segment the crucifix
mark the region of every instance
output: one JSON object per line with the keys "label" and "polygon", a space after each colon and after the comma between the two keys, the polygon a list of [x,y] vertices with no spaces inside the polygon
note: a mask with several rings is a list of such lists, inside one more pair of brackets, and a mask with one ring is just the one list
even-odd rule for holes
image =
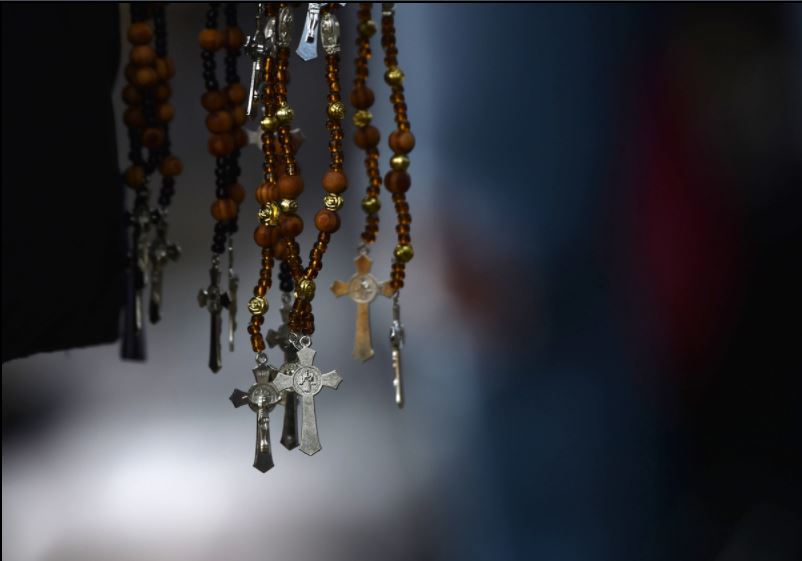
{"label": "crucifix", "polygon": [[390,341],[394,374],[393,384],[395,391],[395,400],[398,408],[403,408],[404,402],[403,383],[401,365],[401,352],[404,342],[404,327],[400,320],[400,306],[398,296],[398,291],[393,295],[393,320],[391,325],[389,337]]}
{"label": "crucifix", "polygon": [[229,235],[228,252],[228,305],[226,306],[228,311],[228,333],[229,351],[233,353],[235,345],[235,333],[237,325],[236,320],[237,303],[236,302],[239,279],[234,270],[234,258],[233,237]]}
{"label": "crucifix", "polygon": [[257,367],[252,370],[255,377],[255,384],[246,392],[238,389],[234,390],[229,399],[237,409],[246,404],[257,414],[257,426],[255,455],[253,467],[264,473],[274,466],[270,445],[269,422],[269,413],[280,399],[280,392],[269,379],[276,375],[276,368],[267,363],[267,356],[262,352],[257,356]]}
{"label": "crucifix", "polygon": [[311,341],[308,336],[302,336],[299,342],[300,347],[297,351],[298,362],[292,367],[280,369],[273,383],[277,390],[282,391],[290,389],[300,396],[302,404],[302,426],[300,450],[308,455],[312,455],[321,449],[316,421],[315,403],[314,398],[325,386],[336,390],[343,379],[334,370],[323,374],[320,369],[313,364],[316,351],[310,347]]}
{"label": "crucifix", "polygon": [[138,190],[134,203],[133,211],[127,214],[127,221],[132,230],[132,236],[129,248],[125,281],[125,302],[121,358],[131,360],[145,361],[145,345],[143,325],[143,316],[142,293],[147,283],[146,279],[148,255],[147,249],[148,245],[147,237],[151,223],[151,214],[148,202],[149,193],[145,184]]}
{"label": "crucifix", "polygon": [[[291,343],[289,325],[289,316],[291,309],[291,296],[287,293],[283,293],[281,310],[282,324],[277,331],[269,328],[266,339],[269,347],[273,348],[277,346],[284,352],[284,364],[281,369],[289,372],[297,367],[297,354],[295,346]],[[297,425],[297,395],[290,390],[283,393],[283,399],[285,408],[281,441],[282,445],[289,450],[296,448],[299,444]]]}
{"label": "crucifix", "polygon": [[353,357],[365,361],[374,355],[371,340],[369,306],[379,293],[386,297],[392,297],[394,290],[389,281],[381,283],[371,274],[372,260],[368,257],[367,252],[362,250],[355,260],[356,272],[347,282],[337,280],[332,284],[331,289],[335,296],[339,297],[347,295],[357,304],[356,324]]}
{"label": "crucifix", "polygon": [[227,293],[221,293],[219,286],[220,282],[219,257],[215,256],[210,272],[211,281],[209,287],[204,290],[200,290],[198,294],[198,301],[201,307],[205,308],[209,311],[211,320],[211,333],[210,340],[209,365],[210,369],[216,374],[222,367],[221,356],[221,340],[222,323],[221,314],[222,308],[229,306],[229,297]]}
{"label": "crucifix", "polygon": [[158,212],[156,236],[150,245],[148,253],[151,270],[150,275],[151,293],[149,311],[149,316],[151,323],[157,323],[160,319],[160,311],[162,300],[162,291],[163,269],[169,261],[177,261],[181,254],[181,248],[176,242],[167,242],[167,226],[166,217],[162,212]]}

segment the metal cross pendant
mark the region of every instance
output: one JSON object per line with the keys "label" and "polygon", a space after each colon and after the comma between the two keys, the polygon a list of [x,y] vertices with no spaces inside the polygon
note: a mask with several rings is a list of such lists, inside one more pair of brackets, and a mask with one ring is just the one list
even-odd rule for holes
{"label": "metal cross pendant", "polygon": [[318,33],[320,22],[320,11],[321,3],[314,3],[310,2],[308,5],[306,18],[300,42],[296,52],[304,61],[308,61],[317,57],[317,49]]}
{"label": "metal cross pendant", "polygon": [[393,385],[395,390],[395,400],[398,407],[403,409],[404,401],[403,382],[401,364],[401,352],[404,342],[404,327],[400,320],[400,306],[398,296],[398,291],[393,296],[393,320],[391,325],[389,337],[391,346],[392,362],[394,373]]}
{"label": "metal cross pendant", "polygon": [[294,366],[284,365],[279,371],[273,383],[280,392],[291,388],[302,400],[302,429],[300,450],[308,455],[312,455],[321,449],[317,428],[314,397],[325,387],[337,389],[343,379],[334,371],[323,373],[313,363],[316,351],[310,347],[311,341],[308,336],[303,336],[299,342],[300,347],[297,352],[298,361]]}
{"label": "metal cross pendant", "polygon": [[374,353],[371,342],[369,306],[379,293],[387,297],[391,297],[394,291],[389,281],[381,283],[370,273],[372,261],[364,250],[355,258],[356,273],[346,282],[336,280],[330,288],[336,297],[347,295],[357,304],[356,324],[353,357],[365,361],[372,357]]}
{"label": "metal cross pendant", "polygon": [[263,65],[264,59],[272,48],[275,38],[275,29],[276,17],[267,18],[267,22],[263,28],[262,17],[264,10],[264,3],[258,3],[256,15],[256,29],[253,35],[248,35],[243,49],[252,61],[250,84],[246,115],[252,118],[255,116],[254,105],[261,97],[260,91],[263,80]]}
{"label": "metal cross pendant", "polygon": [[247,404],[257,415],[257,423],[255,457],[253,467],[264,473],[274,466],[270,445],[269,422],[269,413],[280,399],[280,393],[270,380],[276,373],[276,368],[267,363],[267,357],[263,352],[257,355],[257,367],[252,370],[256,380],[247,393],[238,389],[234,390],[229,399],[236,408]]}
{"label": "metal cross pendant", "polygon": [[221,340],[222,323],[221,314],[222,308],[229,306],[229,298],[228,294],[220,292],[220,272],[218,262],[219,258],[215,256],[210,272],[211,281],[209,287],[205,290],[200,290],[198,294],[198,301],[201,307],[205,308],[209,311],[211,319],[211,328],[209,362],[209,366],[212,372],[216,373],[222,368],[221,353]]}
{"label": "metal cross pendant", "polygon": [[181,254],[181,248],[176,242],[167,242],[167,230],[168,226],[164,214],[159,211],[158,216],[156,236],[149,246],[149,253],[151,292],[149,311],[150,322],[156,324],[160,319],[160,311],[162,300],[162,291],[163,269],[169,261],[177,261]]}
{"label": "metal cross pendant", "polygon": [[235,333],[237,325],[236,321],[237,303],[237,295],[239,279],[234,270],[234,257],[233,238],[229,235],[228,254],[229,259],[228,268],[228,303],[227,307],[228,311],[228,333],[229,351],[233,353],[235,345]]}
{"label": "metal cross pendant", "polygon": [[146,277],[148,256],[147,251],[148,244],[147,236],[151,223],[151,217],[148,201],[148,190],[144,185],[137,193],[134,203],[133,211],[126,216],[132,231],[125,282],[125,303],[121,357],[124,359],[141,361],[145,360],[145,348],[142,293],[147,283]]}
{"label": "metal cross pendant", "polygon": [[[282,324],[278,330],[268,329],[266,340],[270,348],[278,346],[284,352],[284,364],[281,369],[290,372],[297,367],[297,350],[290,339],[289,316],[291,309],[291,296],[285,292],[282,296],[282,306],[281,310]],[[286,391],[282,398],[285,409],[281,442],[283,446],[289,450],[296,448],[299,444],[297,424],[297,395],[291,391]]]}

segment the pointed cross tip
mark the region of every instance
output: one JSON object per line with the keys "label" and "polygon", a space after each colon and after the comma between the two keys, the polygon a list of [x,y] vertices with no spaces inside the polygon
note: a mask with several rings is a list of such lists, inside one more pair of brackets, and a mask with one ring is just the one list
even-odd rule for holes
{"label": "pointed cross tip", "polygon": [[315,446],[301,446],[300,451],[304,453],[309,456],[311,456],[315,454],[321,450],[322,448],[319,443]]}
{"label": "pointed cross tip", "polygon": [[274,467],[274,464],[271,458],[261,458],[254,461],[253,467],[259,471],[265,473]]}

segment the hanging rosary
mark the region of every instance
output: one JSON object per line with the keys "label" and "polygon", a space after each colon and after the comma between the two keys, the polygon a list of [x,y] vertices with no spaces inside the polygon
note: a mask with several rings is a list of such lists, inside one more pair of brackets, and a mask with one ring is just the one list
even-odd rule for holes
{"label": "hanging rosary", "polygon": [[[258,3],[254,32],[245,39],[237,23],[237,3],[210,3],[199,39],[206,91],[200,100],[207,112],[208,150],[215,158],[215,197],[210,210],[215,221],[209,284],[197,297],[211,319],[208,367],[216,374],[222,367],[222,313],[227,309],[229,351],[234,351],[238,278],[233,269],[233,237],[242,219],[238,211],[246,191],[238,181],[240,151],[250,142],[259,144],[263,158],[263,180],[254,193],[259,206],[253,238],[260,250],[258,278],[247,306],[250,315],[247,330],[255,359],[254,382],[247,392],[236,388],[229,398],[236,408],[246,405],[256,414],[256,443],[254,467],[263,472],[274,467],[268,417],[278,404],[284,407],[281,445],[312,455],[320,450],[315,398],[325,389],[337,390],[343,378],[335,371],[317,367],[312,338],[316,328],[312,305],[324,257],[334,234],[339,230],[348,182],[344,169],[343,124],[346,112],[339,79],[341,60],[339,13],[344,3],[309,3],[296,53],[303,62],[316,58],[321,49],[325,58],[325,105],[322,114],[328,134],[329,167],[321,179],[322,204],[312,219],[317,233],[304,264],[298,237],[305,229],[298,200],[306,185],[295,156],[304,136],[291,126],[296,115],[288,96],[295,3]],[[380,133],[370,112],[376,96],[367,86],[371,54],[370,39],[378,29],[371,17],[372,3],[361,3],[357,9],[356,74],[349,101],[354,108],[354,144],[364,152],[368,186],[361,204],[366,219],[355,261],[356,273],[347,281],[335,281],[330,287],[335,296],[348,295],[357,305],[353,356],[362,362],[374,356],[368,306],[380,295],[392,299],[393,319],[389,332],[396,405],[404,406],[400,353],[403,343],[399,296],[405,277],[405,267],[413,255],[410,233],[411,216],[405,194],[411,184],[408,155],[416,143],[410,129],[395,36],[394,4],[382,3],[381,42],[384,53],[384,78],[389,87],[396,128],[389,136],[390,168],[383,179],[380,170]],[[126,307],[126,326],[139,327],[137,311],[149,270],[151,286],[151,321],[158,321],[163,263],[177,255],[177,247],[166,242],[166,212],[181,163],[169,153],[167,102],[172,65],[166,62],[163,5],[132,4],[132,63],[126,73],[130,83],[124,91],[131,148],[125,182],[137,191],[130,217],[132,248],[129,257],[129,298],[134,304]],[[382,183],[390,193],[395,209],[397,239],[387,282],[379,282],[371,272],[370,248],[377,240]],[[281,325],[263,335],[275,267],[278,271]],[[158,209],[150,211],[146,180],[158,167],[164,179]],[[252,63],[248,91],[242,86],[235,67],[243,50]],[[153,16],[157,47],[152,60],[139,48],[151,40],[148,12]],[[216,52],[225,50],[225,87],[221,88],[216,75]],[[228,285],[222,288],[222,256],[228,252]],[[155,225],[155,243],[143,246],[142,237]],[[259,133],[249,133],[244,127],[249,118],[259,122]],[[275,367],[267,357],[267,347],[281,352]],[[156,78],[139,74],[151,64]],[[224,9],[225,27],[220,29],[221,5]],[[141,154],[143,146],[149,149],[147,160]]]}

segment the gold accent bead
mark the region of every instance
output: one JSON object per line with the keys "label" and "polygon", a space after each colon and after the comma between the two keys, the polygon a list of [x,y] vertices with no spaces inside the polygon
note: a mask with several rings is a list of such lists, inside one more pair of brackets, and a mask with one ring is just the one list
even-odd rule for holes
{"label": "gold accent bead", "polygon": [[327,111],[329,117],[333,119],[340,120],[344,119],[345,113],[345,108],[344,104],[340,101],[336,101],[329,104]]}
{"label": "gold accent bead", "polygon": [[398,170],[402,171],[406,170],[409,166],[410,162],[409,158],[405,155],[401,154],[395,154],[390,160],[390,164],[393,170]]}
{"label": "gold accent bead", "polygon": [[267,301],[263,297],[255,296],[249,300],[248,305],[248,310],[254,315],[264,315],[267,311],[269,306]]}
{"label": "gold accent bead", "polygon": [[260,125],[264,131],[271,132],[275,130],[278,124],[278,121],[276,117],[271,115],[267,115],[261,120]]}
{"label": "gold accent bead", "polygon": [[403,71],[397,66],[391,68],[386,71],[384,77],[387,84],[391,86],[397,86],[403,84],[404,75]]}
{"label": "gold accent bead", "polygon": [[258,217],[261,223],[266,226],[273,226],[277,224],[280,216],[280,207],[274,202],[269,202],[262,207],[258,212]]}
{"label": "gold accent bead", "polygon": [[276,118],[280,124],[287,124],[291,122],[294,118],[294,110],[286,103],[277,109],[276,114]]}
{"label": "gold accent bead", "polygon": [[330,193],[325,195],[323,199],[324,207],[328,210],[332,211],[336,211],[343,207],[344,202],[344,198],[338,194]]}
{"label": "gold accent bead", "polygon": [[371,196],[367,196],[362,199],[362,207],[364,211],[368,214],[372,214],[376,213],[380,210],[381,206],[380,200],[376,197]]}
{"label": "gold accent bead", "polygon": [[361,22],[360,22],[358,26],[358,30],[361,35],[368,38],[373,36],[377,32],[377,27],[375,21],[371,19]]}
{"label": "gold accent bead", "polygon": [[396,260],[401,263],[407,263],[412,259],[414,255],[414,251],[411,245],[404,244],[396,246],[394,253]]}
{"label": "gold accent bead", "polygon": [[315,294],[315,284],[313,280],[304,278],[299,281],[296,287],[296,298],[299,298],[308,300],[312,300]]}
{"label": "gold accent bead", "polygon": [[367,110],[360,110],[354,113],[353,120],[354,125],[361,128],[367,126],[371,121],[373,117],[372,113]]}
{"label": "gold accent bead", "polygon": [[279,204],[281,211],[286,214],[295,214],[298,209],[298,204],[296,200],[292,199],[282,199]]}

